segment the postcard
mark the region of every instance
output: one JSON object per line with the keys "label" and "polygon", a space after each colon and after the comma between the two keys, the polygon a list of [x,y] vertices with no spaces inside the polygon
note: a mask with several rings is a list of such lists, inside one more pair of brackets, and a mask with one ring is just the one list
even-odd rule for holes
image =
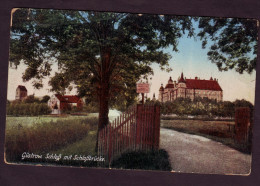
{"label": "postcard", "polygon": [[206,17],[108,12],[65,10],[22,8],[13,8],[11,16],[8,85],[6,112],[5,151],[5,164],[86,167],[138,170],[169,171],[183,173],[218,174],[249,175],[251,171],[255,91],[257,46],[259,23],[256,19]]}

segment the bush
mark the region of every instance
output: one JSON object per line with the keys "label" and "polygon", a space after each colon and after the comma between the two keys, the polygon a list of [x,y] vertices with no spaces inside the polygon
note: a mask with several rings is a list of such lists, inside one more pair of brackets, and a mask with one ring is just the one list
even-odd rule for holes
{"label": "bush", "polygon": [[171,171],[171,166],[168,159],[169,158],[168,153],[164,150],[160,149],[159,151],[152,151],[144,152],[142,151],[125,153],[117,160],[112,162],[111,167],[113,168],[132,169],[136,169],[155,170],[160,170]]}
{"label": "bush", "polygon": [[7,105],[7,115],[20,116],[30,116],[45,115],[50,113],[51,111],[51,110],[46,103],[28,103],[17,102],[10,104]]}
{"label": "bush", "polygon": [[83,106],[83,111],[87,113],[95,113],[99,112],[99,108],[98,104],[90,103]]}
{"label": "bush", "polygon": [[249,102],[245,100],[237,100],[233,102],[228,101],[218,102],[211,100],[207,98],[197,98],[192,101],[188,98],[178,98],[176,99],[177,100],[160,103],[161,109],[161,113],[164,115],[175,114],[180,116],[187,115],[194,115],[192,116],[204,115],[210,117],[215,117],[217,116],[233,118],[235,114],[235,108],[238,107],[249,107],[251,111],[251,117],[253,114],[254,106]]}

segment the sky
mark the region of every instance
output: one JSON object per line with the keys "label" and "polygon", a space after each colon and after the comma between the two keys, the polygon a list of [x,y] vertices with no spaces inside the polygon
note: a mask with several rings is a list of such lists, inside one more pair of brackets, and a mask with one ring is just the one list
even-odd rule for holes
{"label": "sky", "polygon": [[[178,77],[183,73],[186,78],[190,78],[194,79],[196,76],[202,79],[209,79],[212,77],[218,79],[219,84],[223,91],[223,101],[233,101],[237,99],[244,99],[254,103],[255,93],[255,82],[256,74],[254,70],[251,74],[243,73],[245,74],[240,74],[234,70],[220,72],[215,64],[211,63],[208,59],[206,49],[202,49],[200,39],[194,40],[194,38],[188,38],[185,36],[179,39],[178,48],[179,52],[172,52],[170,48],[165,49],[172,57],[169,63],[170,66],[173,70],[169,73],[165,71],[160,70],[159,65],[155,64],[151,64],[155,75],[151,76],[152,80],[149,80],[150,86],[150,93],[146,95],[151,99],[154,93],[156,98],[158,98],[159,90],[161,84],[166,85],[170,76],[171,76],[173,80],[178,80]],[[38,97],[41,97],[45,95],[51,95],[55,93],[49,91],[51,87],[48,86],[48,78],[43,80],[44,84],[43,88],[39,90],[34,89],[32,85],[32,80],[28,82],[22,82],[22,75],[27,66],[21,65],[16,69],[9,68],[8,83],[8,89],[7,100],[15,100],[15,91],[18,85],[22,85],[26,86],[29,95],[34,94]],[[53,64],[53,70],[51,76],[58,70],[57,66]],[[67,94],[77,94],[75,89],[70,92],[67,92]]]}

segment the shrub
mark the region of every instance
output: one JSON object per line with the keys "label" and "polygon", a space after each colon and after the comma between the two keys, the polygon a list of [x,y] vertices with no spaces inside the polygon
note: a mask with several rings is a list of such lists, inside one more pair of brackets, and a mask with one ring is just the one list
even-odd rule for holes
{"label": "shrub", "polygon": [[15,103],[9,104],[7,106],[7,115],[22,116],[30,116],[45,115],[50,113],[51,111],[51,110],[46,103],[26,103],[19,102]]}
{"label": "shrub", "polygon": [[220,116],[223,117],[228,117],[233,118],[235,114],[235,108],[238,107],[249,107],[251,111],[251,117],[253,114],[254,106],[249,102],[245,100],[237,100],[233,102],[228,101],[218,102],[205,98],[201,98],[197,97],[192,101],[188,98],[179,98],[175,99],[177,100],[160,103],[161,109],[161,113],[164,115],[175,114],[180,116],[187,115],[192,115],[196,116],[201,115],[206,115],[210,117]]}
{"label": "shrub", "polygon": [[136,169],[155,170],[160,170],[171,171],[171,166],[168,159],[168,154],[165,150],[161,149],[157,151],[152,151],[144,152],[142,151],[125,153],[117,160],[112,162],[111,167],[115,168],[132,169]]}

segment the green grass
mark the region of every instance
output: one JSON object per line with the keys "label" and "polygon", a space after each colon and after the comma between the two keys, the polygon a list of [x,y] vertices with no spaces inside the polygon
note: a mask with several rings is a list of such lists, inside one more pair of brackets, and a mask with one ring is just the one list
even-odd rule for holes
{"label": "green grass", "polygon": [[[90,137],[94,135],[93,131],[97,131],[97,118],[87,118],[74,116],[72,117],[60,118],[55,121],[49,121],[50,118],[39,118],[38,121],[36,117],[30,118],[24,117],[14,118],[10,118],[19,122],[13,123],[7,123],[6,131],[5,146],[6,162],[17,162],[21,161],[21,156],[23,152],[27,152],[31,153],[42,154],[50,153],[56,151],[57,149],[61,149],[65,148],[75,150],[75,153],[82,153],[77,151],[80,149],[84,149],[83,145],[84,141],[73,147],[73,145],[70,147],[68,146],[80,141],[86,138],[89,140]],[[31,125],[20,124],[23,120],[23,122],[30,121],[26,123],[28,124],[31,120]],[[91,139],[94,144],[97,139]],[[77,147],[81,145],[82,148]]]}
{"label": "green grass", "polygon": [[[57,155],[61,154],[63,156],[61,157],[70,156],[75,157],[75,155],[80,156],[90,156],[94,157],[97,156],[97,152],[96,154],[95,149],[97,133],[96,129],[88,132],[87,136],[80,140],[66,146],[57,150],[51,152],[48,154],[57,154]],[[84,162],[85,161],[70,160],[66,160],[62,159],[58,161],[49,160],[47,161],[42,161],[45,163],[49,163],[58,165],[73,166],[96,167],[98,166],[97,162],[92,161],[88,161]]]}
{"label": "green grass", "polygon": [[52,152],[51,153],[61,154],[66,155],[89,155],[93,156],[97,155],[95,151],[96,139],[97,135],[97,131],[89,131],[87,136],[83,138],[83,139],[69,145],[65,147],[59,149]]}
{"label": "green grass", "polygon": [[69,115],[57,116],[48,116],[50,115],[42,116],[22,116],[18,117],[8,116],[6,118],[6,127],[10,127],[19,125],[20,124],[22,126],[29,126],[29,127],[36,124],[36,125],[38,124],[51,122],[64,121],[69,120],[73,121],[73,120],[90,118],[97,117],[97,114],[95,113],[91,113],[86,116],[73,116]]}

